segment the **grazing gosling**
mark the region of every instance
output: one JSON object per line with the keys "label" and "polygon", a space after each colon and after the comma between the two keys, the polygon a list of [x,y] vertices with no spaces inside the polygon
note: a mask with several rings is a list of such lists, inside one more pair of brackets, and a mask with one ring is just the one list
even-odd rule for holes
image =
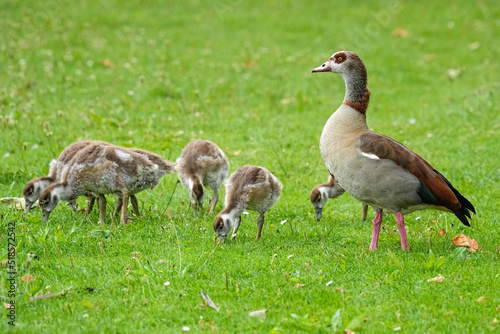
{"label": "grazing gosling", "polygon": [[[84,148],[96,142],[83,140],[85,141],[79,141],[71,144],[63,150],[57,159],[52,161],[50,165],[49,175],[45,177],[41,177],[30,180],[25,186],[23,190],[23,196],[25,200],[25,213],[27,213],[38,199],[42,192],[50,185],[61,180],[61,177],[64,169],[75,155],[78,152]],[[74,200],[69,202],[75,211],[76,209],[75,202]],[[100,142],[106,144],[108,143]]]}
{"label": "grazing gosling", "polygon": [[220,186],[228,176],[229,163],[223,151],[217,145],[212,142],[204,140],[198,140],[188,144],[182,152],[180,157],[176,161],[176,171],[181,182],[189,190],[190,200],[196,214],[198,208],[203,209],[204,188],[209,187],[213,190],[213,195],[210,201],[210,214],[212,214],[218,199],[218,191]]}
{"label": "grazing gosling", "polygon": [[[312,191],[310,195],[310,200],[315,210],[317,221],[320,221],[322,217],[322,212],[325,205],[328,199],[333,199],[338,197],[345,193],[345,190],[341,187],[338,184],[335,180],[332,175],[330,175],[327,183],[316,186]],[[362,220],[365,221],[367,216],[368,205],[366,203],[362,203]]]}
{"label": "grazing gosling", "polygon": [[253,166],[245,166],[237,169],[225,183],[226,187],[225,209],[221,211],[214,221],[214,230],[220,240],[225,241],[231,229],[234,225],[233,239],[236,235],[237,231],[241,222],[241,215],[245,209],[256,211],[261,215],[257,218],[258,231],[256,240],[259,240],[263,226],[265,213],[277,202],[281,195],[282,189],[282,184],[270,171],[263,167]]}
{"label": "grazing gosling", "polygon": [[113,194],[122,198],[122,205],[121,222],[125,224],[128,220],[127,208],[130,196],[148,188],[154,188],[159,182],[162,176],[172,171],[172,168],[163,169],[158,165],[152,163],[142,155],[132,152],[120,147],[113,146],[91,145],[78,152],[76,156],[72,159],[63,174],[61,182],[53,184],[43,191],[39,201],[42,212],[42,217],[45,222],[60,200],[76,198],[85,193],[90,193],[99,198],[100,216],[101,223],[105,223],[106,207],[106,201],[105,194]]}
{"label": "grazing gosling", "polygon": [[[173,173],[175,169],[175,164],[156,154],[142,149],[134,148],[129,148],[125,150],[138,154],[146,159],[153,164],[158,166],[159,169],[163,171],[167,174]],[[134,212],[135,216],[140,216],[137,199],[135,195],[130,195],[130,201],[132,205]],[[114,215],[118,214],[122,207],[122,197],[118,196],[116,204],[115,209]]]}

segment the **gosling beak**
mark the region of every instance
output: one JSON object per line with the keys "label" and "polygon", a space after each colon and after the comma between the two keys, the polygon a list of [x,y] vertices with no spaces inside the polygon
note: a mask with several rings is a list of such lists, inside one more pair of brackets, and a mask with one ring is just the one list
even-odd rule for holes
{"label": "gosling beak", "polygon": [[319,207],[315,208],[315,209],[317,220],[318,221],[320,221],[322,217],[322,212],[323,208],[320,208]]}
{"label": "gosling beak", "polygon": [[42,210],[42,219],[45,223],[47,221],[50,215],[51,211]]}
{"label": "gosling beak", "polygon": [[32,206],[34,202],[28,201],[30,200],[25,200],[25,208],[24,213],[28,213]]}
{"label": "gosling beak", "polygon": [[321,72],[330,72],[331,70],[331,61],[329,60],[323,64],[322,65],[318,67],[313,69],[312,72],[312,73]]}

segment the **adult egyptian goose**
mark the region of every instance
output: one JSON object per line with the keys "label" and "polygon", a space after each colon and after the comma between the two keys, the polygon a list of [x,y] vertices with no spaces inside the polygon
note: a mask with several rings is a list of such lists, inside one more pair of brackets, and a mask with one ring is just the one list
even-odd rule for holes
{"label": "adult egyptian goose", "polygon": [[[50,166],[49,175],[45,177],[41,177],[30,180],[25,186],[23,190],[23,196],[25,200],[25,213],[27,213],[31,208],[33,204],[39,197],[42,192],[51,184],[60,181],[64,169],[77,152],[91,144],[95,143],[97,142],[83,140],[71,144],[62,151],[57,160],[53,160]],[[74,200],[69,202],[75,211],[76,209],[76,205]],[[91,208],[90,202],[89,207]]]}
{"label": "adult egyptian goose", "polygon": [[[341,187],[330,174],[328,181],[315,187],[312,191],[310,195],[310,200],[315,210],[317,221],[320,221],[322,217],[322,212],[325,205],[328,199],[333,199],[338,197],[344,194],[345,190]],[[365,203],[363,203],[362,208],[363,208],[362,215],[362,221],[366,220],[368,205]]]}
{"label": "adult egyptian goose", "polygon": [[191,203],[196,214],[198,207],[203,210],[204,187],[209,187],[213,190],[213,195],[211,199],[210,214],[212,214],[218,199],[218,191],[220,186],[228,176],[229,163],[224,153],[215,143],[204,140],[198,140],[188,144],[182,152],[180,157],[176,161],[176,171],[181,182],[188,189]]}
{"label": "adult egyptian goose", "polygon": [[43,220],[47,220],[51,212],[60,200],[73,199],[85,193],[90,193],[99,198],[100,216],[101,222],[105,222],[106,201],[105,194],[113,194],[122,198],[122,205],[121,222],[125,224],[128,220],[127,206],[130,196],[146,189],[155,187],[159,182],[162,176],[172,171],[172,168],[162,169],[156,164],[152,163],[142,155],[120,147],[94,144],[79,151],[69,163],[62,176],[61,182],[53,184],[46,188],[39,199]]}
{"label": "adult egyptian goose", "polygon": [[[464,225],[469,226],[470,212],[476,213],[473,205],[452,186],[450,182],[424,159],[400,143],[388,137],[369,130],[366,121],[366,112],[369,101],[370,93],[367,87],[367,74],[365,66],[359,56],[352,52],[340,51],[332,55],[328,61],[313,70],[313,72],[332,72],[340,74],[345,79],[346,91],[343,103],[331,116],[325,125],[320,140],[320,149],[322,157],[330,173],[334,175],[340,186],[347,192],[360,201],[395,214],[397,225],[400,233],[402,249],[409,249],[403,215],[412,211],[432,208],[454,213]],[[381,210],[378,210],[372,222],[373,228],[370,250],[377,250],[382,218]]]}
{"label": "adult egyptian goose", "polygon": [[263,167],[253,166],[244,166],[237,169],[225,183],[226,188],[225,207],[216,218],[213,225],[214,230],[221,241],[225,242],[226,238],[230,231],[234,225],[234,231],[232,237],[236,236],[237,231],[241,222],[241,215],[245,209],[256,211],[260,214],[257,220],[258,230],[256,241],[260,238],[264,220],[265,213],[277,202],[281,195],[282,188],[282,184],[270,171]]}

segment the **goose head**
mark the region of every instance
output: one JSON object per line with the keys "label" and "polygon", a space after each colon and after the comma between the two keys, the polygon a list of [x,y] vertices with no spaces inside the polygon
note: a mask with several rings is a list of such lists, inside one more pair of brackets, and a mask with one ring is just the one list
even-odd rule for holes
{"label": "goose head", "polygon": [[40,195],[46,187],[50,185],[53,180],[47,177],[38,178],[34,179],[27,183],[23,190],[23,197],[25,201],[25,214],[30,210],[32,206],[38,199]]}
{"label": "goose head", "polygon": [[36,200],[37,200],[40,193],[39,188],[38,190],[34,183],[31,182],[27,184],[23,190],[23,195],[25,202],[25,209],[24,213],[30,212],[29,211]]}
{"label": "goose head", "polygon": [[320,66],[313,69],[311,73],[324,72],[333,72],[339,74],[345,78],[354,74],[358,73],[366,76],[366,70],[365,66],[360,58],[356,53],[348,51],[338,51],[331,56],[328,60]]}
{"label": "goose head", "polygon": [[190,193],[191,201],[191,203],[196,204],[201,210],[203,207],[204,189],[202,184],[200,183],[202,182],[194,182]]}
{"label": "goose head", "polygon": [[224,215],[219,214],[216,218],[213,225],[214,230],[217,235],[218,238],[223,242],[225,242],[228,235],[232,227],[231,221],[229,218],[222,216]]}
{"label": "goose head", "polygon": [[55,184],[50,186],[44,190],[39,199],[39,204],[42,211],[42,220],[47,221],[51,213],[60,201],[60,197],[56,189],[59,184]]}
{"label": "goose head", "polygon": [[328,198],[325,193],[324,193],[317,188],[314,188],[310,195],[310,200],[315,210],[317,221],[320,221],[322,217],[322,210],[328,199]]}

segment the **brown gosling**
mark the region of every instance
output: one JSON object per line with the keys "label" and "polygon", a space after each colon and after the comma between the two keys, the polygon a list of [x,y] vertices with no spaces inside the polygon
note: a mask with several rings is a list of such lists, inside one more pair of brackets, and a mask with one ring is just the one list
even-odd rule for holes
{"label": "brown gosling", "polygon": [[[338,197],[345,193],[344,189],[338,185],[334,178],[330,175],[328,180],[326,183],[316,186],[312,191],[310,195],[310,200],[315,210],[317,221],[321,221],[323,209],[328,199],[333,199]],[[362,220],[365,221],[367,216],[368,205],[366,203],[362,203]]]}
{"label": "brown gosling", "polygon": [[203,140],[198,140],[188,144],[183,150],[181,155],[176,162],[176,169],[179,179],[186,188],[188,188],[190,198],[190,202],[196,214],[198,209],[203,210],[204,187],[210,187],[214,194],[210,200],[210,214],[212,214],[218,199],[218,191],[220,186],[228,176],[229,163],[223,151],[215,144],[209,141]]}
{"label": "brown gosling", "polygon": [[225,207],[216,218],[213,226],[215,232],[220,240],[224,242],[234,225],[234,229],[231,240],[235,237],[241,222],[241,215],[245,209],[256,211],[260,214],[257,220],[258,230],[256,240],[260,238],[264,221],[264,215],[280,198],[282,190],[282,184],[270,171],[263,167],[253,166],[245,166],[237,169],[225,183],[226,187]]}
{"label": "brown gosling", "polygon": [[[38,199],[43,191],[51,184],[60,181],[64,169],[77,152],[78,152],[89,145],[97,142],[91,141],[83,140],[71,144],[63,150],[57,159],[52,161],[50,165],[49,175],[45,177],[40,177],[30,180],[25,186],[23,190],[23,196],[25,200],[25,213],[27,213]],[[74,199],[70,203],[74,211],[76,209],[76,205]],[[108,143],[100,142],[106,144]]]}
{"label": "brown gosling", "polygon": [[142,155],[132,152],[120,147],[113,146],[91,145],[77,153],[63,173],[61,182],[50,185],[42,194],[39,201],[42,212],[42,217],[45,222],[60,200],[74,199],[85,193],[90,193],[99,198],[100,220],[104,224],[106,213],[106,201],[105,194],[113,194],[122,198],[121,222],[125,224],[128,220],[127,208],[130,196],[148,188],[154,188],[159,182],[162,176],[172,171],[172,167],[163,170],[159,165],[152,163]]}

